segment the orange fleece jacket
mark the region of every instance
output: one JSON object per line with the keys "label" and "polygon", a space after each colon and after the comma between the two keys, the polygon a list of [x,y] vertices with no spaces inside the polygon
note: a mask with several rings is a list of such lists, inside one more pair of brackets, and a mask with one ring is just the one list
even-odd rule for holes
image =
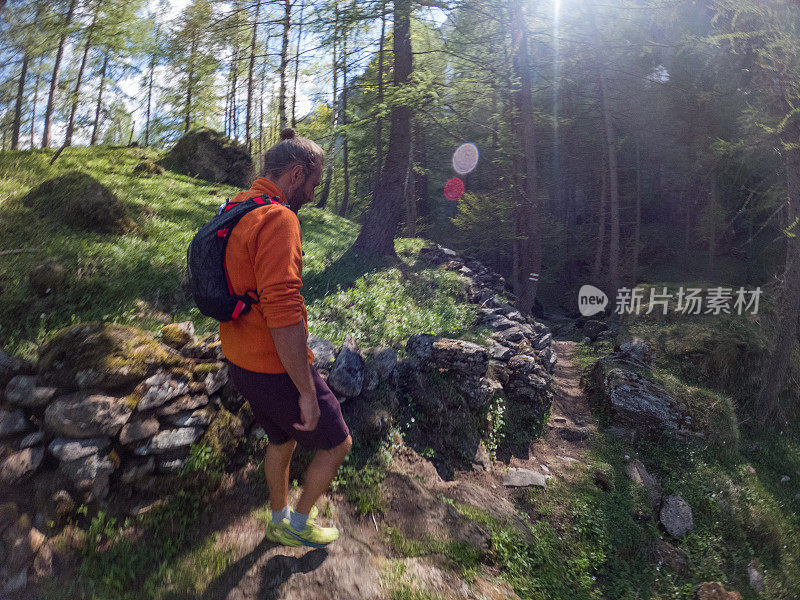
{"label": "orange fleece jacket", "polygon": [[[279,204],[271,204],[253,210],[241,218],[231,233],[226,250],[225,263],[234,292],[241,295],[250,290],[257,290],[259,301],[249,312],[232,321],[219,323],[222,350],[228,360],[244,369],[265,373],[282,373],[286,371],[279,358],[270,329],[292,325],[302,321],[307,332],[307,313],[303,297],[299,291],[302,286],[302,257],[300,225],[297,215],[288,208]],[[236,195],[232,201],[241,201],[262,195],[266,198],[278,198],[285,204],[285,195],[276,184],[261,176],[252,184],[251,188]],[[313,361],[313,353],[308,349],[309,364]]]}

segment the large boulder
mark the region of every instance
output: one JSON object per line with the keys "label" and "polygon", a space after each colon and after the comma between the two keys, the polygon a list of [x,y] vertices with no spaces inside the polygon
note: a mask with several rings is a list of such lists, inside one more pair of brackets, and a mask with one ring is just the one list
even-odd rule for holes
{"label": "large boulder", "polygon": [[676,431],[686,423],[686,416],[678,403],[664,388],[648,379],[643,372],[618,354],[612,354],[597,361],[591,366],[584,383],[590,390],[595,401],[599,402],[610,414],[613,425],[635,430],[643,434],[660,433],[665,430]]}
{"label": "large boulder", "polygon": [[76,438],[113,437],[119,432],[132,413],[132,409],[124,399],[96,394],[88,394],[79,392],[56,399],[45,411],[44,425],[47,430],[62,436]]}
{"label": "large boulder", "polygon": [[344,346],[340,351],[335,360],[327,382],[333,391],[344,398],[352,398],[358,396],[361,392],[364,381],[365,373],[365,367],[363,358],[356,352]]}
{"label": "large boulder", "polygon": [[308,347],[314,355],[313,367],[320,371],[328,374],[332,367],[336,357],[336,352],[335,345],[331,342],[314,336],[310,336],[307,341]]}
{"label": "large boulder", "polygon": [[44,220],[61,227],[66,226],[78,230],[105,233],[121,234],[134,228],[134,224],[121,200],[110,190],[86,173],[73,171],[43,182],[20,200],[23,205],[30,208]]}
{"label": "large boulder", "polygon": [[410,337],[406,345],[406,351],[411,361],[423,369],[438,368],[459,373],[466,376],[481,377],[485,375],[489,364],[489,352],[485,347],[464,340],[441,338],[428,334],[415,334]]}
{"label": "large boulder", "polygon": [[664,499],[660,514],[660,520],[669,534],[676,538],[680,538],[694,527],[692,509],[680,495],[671,495]]}
{"label": "large boulder", "polygon": [[57,388],[36,386],[36,376],[19,375],[11,379],[6,388],[5,393],[7,401],[13,405],[34,409],[44,407],[54,398],[58,391]]}
{"label": "large boulder", "polygon": [[183,360],[175,351],[153,339],[151,335],[136,328],[106,323],[94,322],[70,326],[59,331],[48,341],[40,347],[38,369],[60,385],[89,389],[111,390],[140,380],[155,372],[160,367],[178,365]]}
{"label": "large boulder", "polygon": [[158,162],[161,166],[176,172],[214,182],[228,184],[240,188],[248,188],[252,182],[254,171],[252,158],[243,145],[226,137],[222,133],[205,128],[191,131],[181,138],[163,159]]}
{"label": "large boulder", "polygon": [[507,370],[510,378],[504,388],[510,398],[534,406],[545,407],[549,406],[550,398],[549,390],[551,378],[546,369],[536,358],[526,355],[515,355],[507,362]]}
{"label": "large boulder", "polygon": [[41,446],[24,449],[12,454],[4,459],[0,465],[0,482],[4,485],[11,485],[18,482],[31,475],[39,468],[44,456],[44,447]]}

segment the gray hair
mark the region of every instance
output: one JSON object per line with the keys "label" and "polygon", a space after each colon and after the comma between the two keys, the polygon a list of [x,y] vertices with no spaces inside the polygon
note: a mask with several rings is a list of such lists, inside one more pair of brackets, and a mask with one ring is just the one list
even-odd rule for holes
{"label": "gray hair", "polygon": [[297,136],[295,129],[287,128],[280,132],[280,141],[267,150],[263,163],[263,172],[265,176],[278,177],[297,164],[302,166],[307,177],[317,166],[321,167],[324,160],[324,151],[319,145],[307,138]]}

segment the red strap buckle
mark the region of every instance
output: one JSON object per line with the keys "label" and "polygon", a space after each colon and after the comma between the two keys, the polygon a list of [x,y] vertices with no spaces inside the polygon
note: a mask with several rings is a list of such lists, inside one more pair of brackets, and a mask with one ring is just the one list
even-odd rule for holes
{"label": "red strap buckle", "polygon": [[226,237],[228,234],[230,230],[229,228],[223,228],[225,229],[221,229],[217,230],[217,236],[220,237]]}
{"label": "red strap buckle", "polygon": [[242,313],[246,306],[245,302],[241,300],[238,300],[232,314],[232,319],[237,319]]}

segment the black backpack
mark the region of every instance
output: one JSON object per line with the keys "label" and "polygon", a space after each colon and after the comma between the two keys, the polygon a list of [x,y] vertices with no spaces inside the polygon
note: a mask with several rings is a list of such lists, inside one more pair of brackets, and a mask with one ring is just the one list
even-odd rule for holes
{"label": "black backpack", "polygon": [[222,322],[231,321],[248,312],[258,299],[256,290],[249,290],[243,295],[237,295],[233,291],[225,264],[225,252],[229,238],[234,227],[244,215],[261,206],[280,203],[279,198],[267,198],[259,196],[240,202],[229,202],[221,206],[216,215],[208,222],[200,228],[191,241],[187,250],[187,265],[189,286],[195,302],[201,313]]}

